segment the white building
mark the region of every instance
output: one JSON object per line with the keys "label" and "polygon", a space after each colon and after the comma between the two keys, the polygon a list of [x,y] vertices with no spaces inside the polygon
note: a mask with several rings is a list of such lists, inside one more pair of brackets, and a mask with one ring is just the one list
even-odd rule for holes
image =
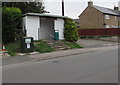
{"label": "white building", "polygon": [[58,35],[60,36],[58,36],[60,40],[64,39],[64,19],[68,17],[63,16],[53,15],[46,14],[32,13],[26,13],[28,14],[24,14],[23,17],[23,29],[27,30],[26,31],[26,36],[29,37],[33,37],[35,41],[36,40],[50,39],[54,39],[55,38],[54,34],[55,36],[55,32],[56,32],[60,33]]}

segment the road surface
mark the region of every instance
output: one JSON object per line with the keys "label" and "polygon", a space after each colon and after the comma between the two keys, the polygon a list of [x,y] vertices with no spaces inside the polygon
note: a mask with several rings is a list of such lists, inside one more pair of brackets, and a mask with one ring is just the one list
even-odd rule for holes
{"label": "road surface", "polygon": [[84,54],[74,55],[66,57],[59,58],[47,60],[41,61],[36,61],[28,63],[5,66],[4,65],[2,72],[3,70],[3,83],[117,83],[118,81],[118,48],[117,46],[113,46],[111,47],[107,47],[96,52],[88,53]]}

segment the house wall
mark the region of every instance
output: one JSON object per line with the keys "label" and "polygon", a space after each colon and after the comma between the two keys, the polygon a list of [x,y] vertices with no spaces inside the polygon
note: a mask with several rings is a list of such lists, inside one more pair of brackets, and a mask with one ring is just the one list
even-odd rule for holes
{"label": "house wall", "polygon": [[104,14],[104,23],[107,25],[109,25],[109,28],[118,28],[118,18],[117,16],[115,20],[115,16],[111,15],[109,15],[109,19],[105,19],[105,15],[107,14]]}
{"label": "house wall", "polygon": [[120,28],[120,17],[118,17],[118,28]]}
{"label": "house wall", "polygon": [[79,17],[79,21],[80,21],[79,27],[82,29],[88,29],[93,28],[91,29],[96,28],[103,28],[104,25],[103,24],[104,21],[103,20],[104,16],[103,18],[103,13],[102,13],[94,8],[95,7],[89,6],[88,6]]}
{"label": "house wall", "polygon": [[54,26],[55,28],[54,29],[59,31],[59,38],[60,40],[64,39],[64,20],[60,18],[56,18],[58,19],[53,22],[55,23]]}
{"label": "house wall", "polygon": [[40,26],[39,21],[40,21],[38,16],[27,16],[25,17],[26,25],[26,31],[27,29],[26,33],[27,37],[33,37],[35,39],[33,40],[38,40],[38,29]]}
{"label": "house wall", "polygon": [[[44,39],[49,39],[55,37],[54,36],[54,19],[52,18],[46,18],[40,17],[40,24],[41,24],[39,32],[39,40]],[[53,36],[54,37],[52,37],[52,36]]]}

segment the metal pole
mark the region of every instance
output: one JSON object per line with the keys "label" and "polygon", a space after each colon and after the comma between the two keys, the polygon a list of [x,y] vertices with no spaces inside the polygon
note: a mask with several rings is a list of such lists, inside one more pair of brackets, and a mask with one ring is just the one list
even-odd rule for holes
{"label": "metal pole", "polygon": [[64,16],[64,0],[62,0],[62,16]]}

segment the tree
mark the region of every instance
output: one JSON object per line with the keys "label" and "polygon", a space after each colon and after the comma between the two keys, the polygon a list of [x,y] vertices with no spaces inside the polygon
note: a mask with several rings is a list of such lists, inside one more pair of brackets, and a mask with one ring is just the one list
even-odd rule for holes
{"label": "tree", "polygon": [[7,43],[15,41],[15,39],[18,29],[19,26],[18,26],[21,22],[21,18],[22,14],[20,9],[19,8],[15,8],[11,7],[12,8],[7,7],[3,7],[2,12],[2,35],[3,43]]}
{"label": "tree", "polygon": [[66,18],[68,19],[65,19],[65,23],[64,26],[65,24],[64,32],[64,36],[66,41],[75,42],[78,40],[78,29],[75,22],[71,19],[70,18]]}
{"label": "tree", "polygon": [[47,13],[49,12],[45,11],[45,6],[43,4],[43,2],[42,2],[39,0],[40,1],[32,2],[27,1],[29,2],[3,2],[2,5],[4,7],[13,7],[20,8],[21,9],[23,14],[32,12],[33,13]]}

